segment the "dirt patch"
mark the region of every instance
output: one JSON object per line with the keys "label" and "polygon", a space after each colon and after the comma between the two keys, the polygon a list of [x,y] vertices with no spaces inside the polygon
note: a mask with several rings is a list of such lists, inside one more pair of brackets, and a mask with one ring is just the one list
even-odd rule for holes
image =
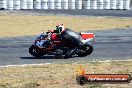
{"label": "dirt patch", "polygon": [[39,34],[41,32],[46,31],[51,29],[55,29],[55,26],[58,24],[63,23],[65,26],[66,27],[70,28],[76,31],[80,31],[97,30],[103,30],[119,28],[123,28],[132,27],[132,18],[104,18],[88,17],[84,17],[66,16],[29,16],[23,15],[25,16],[19,15],[9,15],[1,14],[0,17],[0,37],[11,37],[20,36],[35,35]]}
{"label": "dirt patch", "polygon": [[22,88],[65,88],[104,88],[131,88],[132,86],[132,82],[129,84],[87,84],[83,86],[78,85],[76,82],[75,77],[77,72],[77,68],[80,64],[86,71],[86,73],[93,74],[117,74],[122,73],[122,74],[126,73],[132,75],[132,61],[111,61],[109,62],[92,62],[77,64],[54,64],[36,65],[32,66],[16,67],[8,67],[0,68],[0,88],[2,87],[7,88],[11,87]]}

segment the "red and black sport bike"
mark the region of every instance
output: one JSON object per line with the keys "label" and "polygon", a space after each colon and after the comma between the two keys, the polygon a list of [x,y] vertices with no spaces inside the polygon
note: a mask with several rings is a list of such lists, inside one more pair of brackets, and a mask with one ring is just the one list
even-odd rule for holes
{"label": "red and black sport bike", "polygon": [[[56,58],[60,58],[62,56],[67,56],[69,50],[74,49],[72,48],[76,45],[73,44],[76,44],[76,40],[74,43],[74,39],[77,39],[79,35],[81,39],[81,47],[80,47],[77,49],[76,50],[74,54],[74,55],[78,55],[79,57],[83,57],[89,55],[93,52],[93,48],[94,34],[92,33],[79,33],[68,30],[69,31],[64,31],[64,33],[61,34],[65,34],[60,36],[55,33],[51,32],[42,33],[38,36],[37,36],[33,45],[31,45],[31,47],[29,49],[29,53],[34,56],[36,57],[40,57],[46,55],[55,55]],[[65,36],[69,37],[72,41],[72,43],[64,38]],[[66,32],[67,32],[67,34],[65,33]]]}

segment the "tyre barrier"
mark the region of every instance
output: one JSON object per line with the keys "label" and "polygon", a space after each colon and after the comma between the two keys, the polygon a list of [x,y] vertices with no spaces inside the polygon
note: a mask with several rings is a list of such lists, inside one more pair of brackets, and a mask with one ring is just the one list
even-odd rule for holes
{"label": "tyre barrier", "polygon": [[7,8],[5,9],[9,10],[13,10],[13,0],[7,0],[6,5],[7,3]]}
{"label": "tyre barrier", "polygon": [[97,0],[92,0],[90,1],[91,7],[91,9],[97,9]]}
{"label": "tyre barrier", "polygon": [[27,9],[27,0],[20,0],[20,9]]}
{"label": "tyre barrier", "polygon": [[128,10],[126,9],[130,9],[130,0],[124,0],[123,3],[123,9]]}
{"label": "tyre barrier", "polygon": [[91,9],[91,7],[90,0],[85,0],[84,3],[84,8],[87,9]]}
{"label": "tyre barrier", "polygon": [[14,10],[29,9],[112,9],[117,10],[115,9],[120,10],[129,10],[130,8],[130,0],[0,0],[0,9],[3,10]]}
{"label": "tyre barrier", "polygon": [[55,9],[55,2],[54,4],[55,0],[48,0],[48,9]]}
{"label": "tyre barrier", "polygon": [[20,0],[14,0],[13,3],[13,9],[16,10],[20,10]]}
{"label": "tyre barrier", "polygon": [[69,9],[75,9],[75,0],[69,0]]}
{"label": "tyre barrier", "polygon": [[41,0],[34,0],[34,9],[41,9]]}
{"label": "tyre barrier", "polygon": [[61,9],[61,0],[55,0],[55,9]]}
{"label": "tyre barrier", "polygon": [[111,0],[110,7],[110,8],[114,10],[115,9],[116,9],[117,0]]}
{"label": "tyre barrier", "polygon": [[27,0],[27,9],[34,9],[33,6],[33,0]]}
{"label": "tyre barrier", "polygon": [[104,0],[104,8],[102,9],[110,9],[110,0]]}
{"label": "tyre barrier", "polygon": [[1,10],[5,10],[7,8],[6,1],[7,0],[0,0],[0,8]]}
{"label": "tyre barrier", "polygon": [[82,9],[82,0],[76,0],[75,3],[76,9]]}
{"label": "tyre barrier", "polygon": [[116,9],[120,10],[123,9],[123,0],[117,0],[117,4],[116,7],[117,5]]}
{"label": "tyre barrier", "polygon": [[63,0],[61,1],[62,9],[68,9],[68,0]]}
{"label": "tyre barrier", "polygon": [[104,6],[103,2],[104,4],[103,0],[98,0],[97,3],[97,9],[103,9],[103,4]]}
{"label": "tyre barrier", "polygon": [[41,0],[41,9],[48,9],[48,0]]}

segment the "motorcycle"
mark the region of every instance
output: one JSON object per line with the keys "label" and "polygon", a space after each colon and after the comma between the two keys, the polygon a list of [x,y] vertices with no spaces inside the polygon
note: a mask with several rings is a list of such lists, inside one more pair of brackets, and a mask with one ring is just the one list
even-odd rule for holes
{"label": "motorcycle", "polygon": [[[33,45],[30,46],[29,51],[30,54],[36,57],[40,57],[46,55],[55,55],[56,58],[61,58],[62,55],[67,56],[67,54],[69,53],[67,53],[69,49],[74,49],[71,47],[74,47],[74,45],[69,43],[68,41],[61,41],[61,36],[58,36],[57,34],[50,31],[51,32],[42,33],[38,36],[36,38]],[[86,33],[80,32],[82,33],[76,33],[81,36],[82,40],[81,43],[82,43],[80,48],[76,49],[75,53],[73,54],[78,56],[80,57],[84,57],[91,54],[93,51],[93,49],[94,35],[95,37],[94,33]],[[69,57],[65,57],[67,58]]]}

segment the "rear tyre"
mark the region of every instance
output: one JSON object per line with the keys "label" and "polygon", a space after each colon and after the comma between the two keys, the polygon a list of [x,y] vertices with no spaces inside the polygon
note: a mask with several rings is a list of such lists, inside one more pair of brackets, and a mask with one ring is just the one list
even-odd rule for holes
{"label": "rear tyre", "polygon": [[40,57],[44,54],[42,52],[37,46],[33,45],[29,48],[29,53],[32,55],[36,57]]}
{"label": "rear tyre", "polygon": [[80,57],[84,57],[91,54],[93,51],[93,46],[89,44],[86,44],[82,46],[81,50],[77,55]]}

